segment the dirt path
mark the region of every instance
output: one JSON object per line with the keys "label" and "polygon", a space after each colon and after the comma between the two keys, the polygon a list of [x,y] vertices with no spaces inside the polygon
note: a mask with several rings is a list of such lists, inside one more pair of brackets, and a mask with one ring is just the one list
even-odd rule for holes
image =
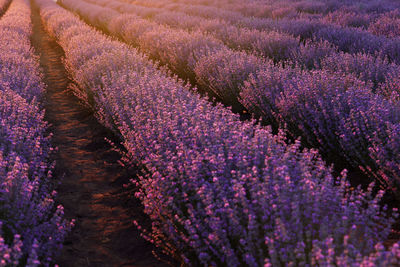
{"label": "dirt path", "polygon": [[81,105],[76,97],[66,90],[70,82],[67,77],[64,67],[61,61],[64,53],[61,47],[47,35],[43,28],[37,8],[33,4],[32,19],[34,24],[33,45],[40,55],[40,62],[45,74],[45,81],[48,86],[46,97],[46,118],[52,125],[51,130],[54,134],[53,143],[58,147],[57,158],[56,177],[64,176],[58,190],[58,196],[57,201],[65,207],[66,217],[76,219],[76,226],[65,242],[64,248],[56,262],[61,266],[166,266],[154,257],[151,252],[153,248],[149,243],[139,236],[139,233],[133,225],[132,220],[145,220],[140,203],[128,195],[130,194],[122,185],[127,182],[130,176],[117,163],[120,157],[118,153],[113,151],[103,137],[113,139],[112,135],[96,121],[90,110]]}
{"label": "dirt path", "polygon": [[2,16],[6,13],[8,9],[11,4],[12,1],[10,1],[6,3],[3,7],[2,9],[0,6],[0,20]]}

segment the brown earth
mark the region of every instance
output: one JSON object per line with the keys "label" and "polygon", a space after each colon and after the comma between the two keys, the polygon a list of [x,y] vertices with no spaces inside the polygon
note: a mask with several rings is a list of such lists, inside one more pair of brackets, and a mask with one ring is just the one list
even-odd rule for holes
{"label": "brown earth", "polygon": [[143,213],[142,204],[132,196],[131,190],[123,188],[123,184],[128,183],[130,178],[134,177],[134,173],[128,171],[119,165],[120,156],[105,139],[117,140],[112,134],[96,121],[91,110],[80,103],[67,87],[71,82],[68,77],[62,61],[64,54],[62,49],[44,30],[37,7],[32,3],[32,19],[34,27],[32,41],[35,49],[40,56],[40,62],[44,75],[44,80],[48,87],[45,100],[46,118],[51,124],[50,130],[54,134],[53,143],[58,149],[55,159],[57,163],[54,177],[62,178],[57,190],[58,194],[56,201],[65,207],[66,218],[76,220],[76,225],[66,240],[61,255],[55,260],[61,267],[78,266],[167,266],[152,254],[154,247],[142,238],[132,221],[137,220],[149,225],[149,221]]}
{"label": "brown earth", "polygon": [[6,13],[12,1],[8,1],[3,7],[2,9],[0,6],[0,18]]}

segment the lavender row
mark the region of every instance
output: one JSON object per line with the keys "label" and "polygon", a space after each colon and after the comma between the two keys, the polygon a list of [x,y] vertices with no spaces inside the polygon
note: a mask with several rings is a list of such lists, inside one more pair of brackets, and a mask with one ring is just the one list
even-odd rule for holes
{"label": "lavender row", "polygon": [[152,58],[160,61],[163,65],[167,65],[174,72],[185,78],[191,77],[195,76],[193,70],[198,59],[215,51],[223,49],[228,49],[222,42],[210,36],[206,36],[200,32],[196,32],[190,33],[183,30],[175,30],[139,17],[132,14],[122,15],[118,12],[108,8],[105,8],[82,1],[68,0],[60,2],[63,6],[80,15],[87,21],[99,29],[104,29],[111,34],[120,37],[128,43],[138,47]]}
{"label": "lavender row", "polygon": [[395,244],[388,252],[375,242],[385,239],[389,231],[392,220],[377,204],[383,192],[372,198],[372,186],[365,192],[359,189],[352,190],[344,177],[335,179],[314,150],[300,150],[298,142],[288,145],[283,134],[272,135],[270,130],[248,122],[241,122],[238,117],[220,105],[213,105],[191,92],[189,88],[159,70],[135,50],[101,35],[52,2],[40,0],[41,16],[48,30],[58,41],[65,51],[67,66],[79,87],[75,87],[76,93],[93,106],[99,119],[107,126],[118,130],[122,137],[127,153],[126,165],[140,163],[143,168],[142,175],[134,182],[138,187],[137,197],[142,200],[146,212],[153,221],[151,230],[144,234],[152,242],[188,265],[275,266],[290,264],[318,264],[325,265],[334,262],[341,266],[385,262],[398,262],[400,253],[399,246]]}
{"label": "lavender row", "polygon": [[[275,61],[288,60],[293,64],[301,66],[309,69],[314,68],[322,68],[334,73],[352,73],[365,82],[372,82],[375,89],[381,86],[385,87],[384,83],[391,81],[392,77],[397,77],[400,73],[400,68],[386,59],[363,53],[351,54],[341,52],[337,53],[335,48],[326,42],[308,42],[299,45],[297,40],[291,36],[287,36],[274,32],[265,33],[267,32],[239,30],[235,27],[217,20],[208,20],[193,16],[189,16],[184,13],[140,6],[136,6],[120,3],[116,1],[91,0],[86,1],[105,7],[109,7],[119,12],[126,13],[131,13],[146,18],[150,17],[158,23],[165,24],[187,30],[209,33],[230,47],[236,49],[243,49],[255,53],[256,55],[267,56]],[[128,24],[124,19],[120,19],[115,27],[109,31],[114,34],[124,32],[132,32],[128,29],[133,23]],[[109,17],[103,25],[106,28],[116,20]],[[133,40],[127,36],[122,38],[128,41]],[[74,9],[83,9],[75,4]],[[90,6],[91,10],[96,7]],[[102,12],[99,8],[97,12]]]}
{"label": "lavender row", "polygon": [[217,14],[227,20],[232,22],[243,16],[262,18],[273,18],[275,19],[285,17],[289,17],[294,18],[299,16],[302,9],[301,3],[282,1],[256,3],[255,1],[237,1],[233,4],[232,1],[177,1],[153,0],[149,1],[135,0],[120,0],[121,2],[125,2],[137,5],[144,5],[148,7],[152,7],[165,8],[171,10],[176,10],[180,9],[189,11],[190,12],[200,12],[207,16],[211,16]]}
{"label": "lavender row", "polygon": [[[312,0],[298,1],[264,1],[260,2],[256,1],[226,1],[204,0],[192,0],[188,1],[184,0],[171,1],[165,0],[151,0],[146,2],[146,6],[150,6],[163,7],[167,5],[172,5],[176,3],[180,4],[196,6],[205,6],[213,8],[218,8],[222,10],[222,12],[240,13],[249,17],[258,17],[262,18],[269,17],[276,18],[287,17],[311,14],[315,17],[316,14],[325,14],[339,10],[345,7],[348,9],[356,9],[362,12],[371,14],[389,12],[394,10],[400,8],[398,3],[391,1],[316,1]],[[141,0],[121,0],[135,4],[144,2]]]}
{"label": "lavender row", "polygon": [[[61,2],[63,6],[74,11],[83,17],[89,22],[99,28],[106,29],[108,33],[121,38],[126,42],[135,46],[153,59],[159,60],[162,64],[166,65],[176,74],[183,78],[194,80],[201,84],[202,88],[217,95],[226,103],[233,106],[239,110],[242,108],[237,100],[237,90],[231,92],[230,89],[238,88],[236,83],[240,83],[247,78],[250,73],[255,71],[264,65],[265,61],[255,56],[250,56],[243,52],[237,52],[233,51],[227,47],[220,41],[212,37],[203,35],[200,31],[191,33],[183,30],[174,30],[170,28],[130,14],[121,14],[113,10],[81,1],[69,0],[65,0]],[[227,53],[237,55],[238,60],[244,59],[245,63],[240,66],[235,71],[230,77],[224,77],[224,81],[228,85],[218,84],[218,85],[210,83],[206,78],[213,79],[213,73],[203,73],[202,70],[206,68],[208,63],[206,59],[217,62],[223,59]],[[238,80],[232,81],[230,78],[236,74]],[[232,82],[237,82],[231,86],[229,86]],[[247,70],[243,69],[247,66]]]}
{"label": "lavender row", "polygon": [[[247,110],[261,118],[268,124],[276,126],[289,125],[288,132],[296,138],[300,136],[308,146],[318,148],[329,161],[363,171],[371,178],[377,180],[380,185],[397,193],[400,186],[400,167],[395,151],[400,145],[396,143],[398,116],[398,102],[399,86],[391,79],[400,73],[399,67],[384,60],[363,54],[354,55],[341,53],[329,56],[310,53],[309,58],[315,61],[320,56],[321,70],[310,73],[297,69],[284,69],[270,62],[245,53],[214,46],[211,54],[206,42],[201,46],[188,45],[191,41],[189,34],[184,43],[182,36],[174,35],[164,27],[129,16],[115,14],[113,10],[72,0],[63,0],[63,5],[71,8],[98,26],[108,27],[108,31],[120,36],[126,41],[137,45],[152,57],[161,58],[164,64],[174,64],[172,69],[177,72],[185,70],[194,75],[199,84],[218,95],[221,100],[239,110],[244,106]],[[298,106],[293,106],[298,102],[290,100],[291,94],[305,95],[312,94],[316,102],[314,108],[309,107],[307,102],[300,101]],[[187,48],[185,61],[176,59],[184,55],[179,47]],[[322,95],[326,102],[319,102],[318,95]],[[297,78],[295,88],[290,82]],[[368,113],[364,117],[357,114],[364,114],[367,109]],[[197,61],[193,61],[193,55],[197,55]],[[106,19],[98,14],[107,14]],[[386,143],[390,138],[394,140],[390,143]],[[312,111],[318,119],[314,120]]]}
{"label": "lavender row", "polygon": [[336,46],[341,51],[354,54],[362,52],[389,59],[389,60],[398,64],[400,61],[399,51],[400,43],[400,39],[396,38],[389,38],[383,35],[385,34],[375,35],[378,31],[367,31],[360,28],[351,28],[334,25],[327,21],[321,20],[314,20],[307,18],[300,18],[296,19],[284,18],[278,20],[258,18],[243,18],[238,24],[245,27],[255,29],[273,30],[290,34],[299,37],[303,40],[311,39],[315,41],[322,40],[327,41]]}
{"label": "lavender row", "polygon": [[39,69],[38,57],[34,55],[30,40],[32,32],[32,25],[30,19],[30,4],[24,0],[14,0],[9,9],[0,21],[0,86],[0,193],[0,266],[27,266],[49,265],[61,247],[64,237],[71,226],[69,222],[63,221],[63,207],[55,206],[54,199],[55,195],[54,186],[55,182],[52,176],[53,164],[50,159],[53,150],[48,132],[48,125],[44,120],[44,113],[39,102],[45,88]]}
{"label": "lavender row", "polygon": [[[233,106],[235,110],[243,109],[237,98],[239,94],[239,88],[251,73],[255,73],[266,65],[270,65],[274,63],[241,51],[234,51],[225,46],[221,41],[197,31],[190,33],[180,29],[175,30],[148,20],[140,18],[132,14],[126,14],[122,15],[112,9],[91,4],[83,1],[69,0],[62,0],[62,5],[84,17],[87,21],[99,28],[104,29],[109,33],[122,39],[126,42],[135,46],[148,55],[166,65],[175,73],[184,78],[194,80],[204,89],[214,93],[226,104]],[[321,58],[333,53],[335,49],[325,43],[308,43],[292,56],[294,61],[304,65],[317,65]],[[276,58],[280,57],[283,49],[272,41],[271,52]]]}
{"label": "lavender row", "polygon": [[192,15],[196,15],[191,13],[195,13],[196,11],[201,13],[202,17],[209,18],[217,17],[226,21],[231,22],[237,22],[238,18],[240,18],[243,16],[238,12],[234,12],[213,7],[209,6],[198,5],[194,5],[183,3],[167,1],[157,1],[159,0],[145,2],[147,1],[137,0],[133,1],[129,0],[119,0],[122,2],[129,3],[133,5],[141,5],[149,7],[169,9],[170,10],[180,11],[185,10],[185,13]]}
{"label": "lavender row", "polygon": [[190,13],[194,13],[199,12],[208,17],[219,16],[225,20],[232,22],[235,22],[243,16],[268,18],[279,18],[283,16],[288,17],[297,17],[298,15],[296,8],[296,3],[292,2],[288,3],[284,1],[277,1],[274,3],[263,2],[262,4],[248,1],[242,1],[234,3],[228,3],[225,1],[200,1],[202,2],[194,1],[177,1],[155,0],[148,1],[138,0],[120,0],[118,1],[129,3],[135,5],[143,5],[149,7],[165,8],[171,10],[185,10]]}
{"label": "lavender row", "polygon": [[[301,1],[297,3],[281,1],[277,1],[273,3],[264,3],[260,4],[248,3],[236,3],[229,8],[229,10],[240,12],[244,15],[249,17],[268,18],[278,19],[283,18],[297,19],[302,18],[309,18],[330,24],[335,24],[344,27],[352,27],[364,29],[376,35],[382,35],[391,38],[395,38],[399,36],[399,15],[400,5],[392,2],[376,1],[371,1],[362,3],[359,1],[349,1],[345,3],[341,2],[336,2],[323,3],[316,1]],[[214,3],[210,6],[227,9],[230,5]],[[173,8],[173,4],[169,1],[160,0],[166,5],[169,3],[168,7]]]}
{"label": "lavender row", "polygon": [[267,32],[256,30],[251,30],[243,28],[239,28],[230,24],[216,19],[212,20],[206,19],[201,17],[191,16],[181,12],[177,12],[158,8],[149,8],[142,6],[121,3],[118,1],[94,0],[89,0],[88,2],[105,7],[109,7],[121,13],[133,14],[141,17],[145,19],[148,18],[160,24],[192,32],[200,32],[204,34],[210,35],[221,41],[230,48],[238,50],[244,50],[265,57],[271,58],[277,61],[286,60],[294,53],[298,51],[299,43],[299,39],[289,35],[272,31]]}
{"label": "lavender row", "polygon": [[290,12],[297,17],[296,8],[296,3],[292,2],[288,3],[284,1],[267,2],[257,3],[254,1],[234,1],[176,1],[156,0],[146,1],[146,2],[139,0],[121,0],[122,2],[126,2],[137,5],[145,5],[149,7],[168,8],[172,9],[177,6],[186,6],[187,8],[196,7],[200,7],[208,8],[211,10],[218,8],[220,13],[225,15],[227,17],[237,17],[238,14],[242,13],[247,16],[253,17],[270,17],[277,18],[284,14],[287,16]]}
{"label": "lavender row", "polygon": [[[390,30],[396,30],[398,22],[395,20],[399,11],[400,5],[391,1],[355,1],[339,2],[331,1],[327,2],[313,1],[300,1],[296,2],[288,1],[279,1],[258,3],[255,1],[240,1],[236,2],[228,1],[179,1],[157,0],[146,1],[140,0],[119,0],[119,1],[148,7],[165,8],[163,9],[174,10],[185,9],[190,12],[200,12],[206,16],[214,17],[218,16],[225,20],[234,22],[244,17],[273,18],[309,18],[321,20],[340,25],[344,27],[360,27],[367,28],[371,23],[378,22],[382,18],[385,29]],[[390,22],[395,23],[395,25],[389,26]]]}
{"label": "lavender row", "polygon": [[[393,74],[393,67],[384,65],[389,65],[386,59],[381,59],[371,55],[356,54],[352,56],[345,54],[338,55],[332,55],[328,60],[329,69],[343,69],[342,62],[350,63],[353,67],[346,66],[346,72],[354,72],[364,80],[368,76],[372,78],[372,82],[376,85],[386,80],[386,75],[397,76],[397,73]],[[140,16],[151,17],[161,22],[166,22],[167,17],[170,24],[190,27],[187,25],[199,25],[197,29],[202,29],[199,17],[193,16],[187,17],[177,16],[173,16],[177,14],[182,14],[182,12],[178,13],[174,10],[170,15],[163,13],[166,15],[160,14],[161,18],[157,17],[160,11],[156,8],[146,8],[123,4],[117,4],[115,0],[114,2],[108,2],[101,4],[104,6],[109,6],[121,12],[134,12]],[[399,32],[398,28],[400,15],[398,10],[381,14],[375,23],[369,29],[372,33],[380,35],[385,35],[389,37],[397,37]],[[316,54],[323,52],[325,56],[326,54],[333,54],[332,48],[330,51],[322,45],[314,44],[309,42],[304,47],[300,46],[299,51],[292,51],[291,60],[305,65],[309,67],[315,67],[315,62],[306,62]],[[162,7],[173,10],[176,6],[175,4],[167,5],[171,1],[156,0],[152,1],[133,1],[134,4],[144,5],[152,7],[155,6]],[[241,16],[234,13],[229,13],[229,16],[217,9],[211,11],[208,7],[201,13],[204,15],[216,14],[210,17],[218,17],[230,21],[234,21],[234,19]],[[341,8],[335,15],[337,18],[354,20],[355,25],[357,20],[363,20],[360,17],[360,12],[355,13],[354,8],[348,7],[353,12],[343,14]],[[369,75],[362,74],[362,65],[367,64],[366,72],[370,72],[371,68],[377,70]],[[373,19],[379,15],[364,13],[364,20]],[[278,46],[285,48],[287,52],[292,50],[284,45],[286,39],[282,39]],[[245,44],[249,44],[253,38],[241,38]],[[217,22],[216,27],[222,22],[214,19],[209,22]],[[98,4],[104,1],[96,1]],[[195,10],[195,5],[191,8]],[[242,43],[241,47],[246,47]],[[283,55],[287,53],[277,53]],[[201,1],[203,4],[208,2]],[[179,17],[179,20],[173,19]],[[318,25],[313,28],[317,29]],[[267,6],[264,2],[263,6]],[[327,68],[327,65],[322,66]],[[220,30],[223,32],[227,30]],[[283,51],[273,51],[277,52]]]}
{"label": "lavender row", "polygon": [[380,57],[387,58],[392,62],[399,63],[400,59],[399,53],[400,39],[388,38],[384,36],[379,36],[364,30],[357,28],[344,28],[322,21],[305,18],[293,19],[283,18],[279,20],[255,18],[244,18],[239,23],[239,25],[252,29],[274,30],[290,34],[299,37],[303,40],[311,39],[315,41],[322,40],[326,41],[338,47],[338,49],[344,52],[355,53],[362,52],[380,56]]}
{"label": "lavender row", "polygon": [[[296,5],[286,3],[283,1],[278,1],[273,4],[279,4],[293,8],[303,5],[307,8],[307,5],[317,7],[313,11],[309,10],[307,11],[313,14],[307,17],[324,22],[336,24],[344,28],[348,27],[352,27],[364,29],[373,34],[385,36],[389,38],[395,38],[399,37],[399,24],[400,4],[392,1],[342,1],[338,2],[332,1],[327,2],[309,1],[301,1]],[[280,18],[295,18],[294,14],[286,14]],[[302,12],[297,18],[307,18]],[[262,9],[262,5],[258,5],[258,9]],[[318,11],[318,7],[325,9]]]}
{"label": "lavender row", "polygon": [[394,39],[383,36],[377,36],[365,30],[354,28],[343,28],[339,26],[333,25],[325,21],[305,17],[295,18],[285,17],[281,19],[248,17],[244,16],[238,12],[232,12],[228,13],[221,9],[209,6],[194,6],[177,3],[168,7],[176,11],[180,11],[191,15],[198,16],[210,19],[220,19],[241,27],[245,27],[251,29],[255,29],[267,31],[278,31],[299,37],[303,40],[311,39],[316,40],[325,40],[338,47],[341,51],[353,53],[362,52],[373,54],[378,53],[380,56],[389,58],[392,62],[400,63],[400,56],[398,52],[400,49],[400,39]]}

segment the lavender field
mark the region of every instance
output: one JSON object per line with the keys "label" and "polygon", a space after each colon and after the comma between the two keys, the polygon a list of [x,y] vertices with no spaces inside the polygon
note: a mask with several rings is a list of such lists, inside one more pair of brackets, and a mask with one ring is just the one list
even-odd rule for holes
{"label": "lavender field", "polygon": [[0,0],[0,266],[266,266],[400,266],[400,37],[400,0]]}

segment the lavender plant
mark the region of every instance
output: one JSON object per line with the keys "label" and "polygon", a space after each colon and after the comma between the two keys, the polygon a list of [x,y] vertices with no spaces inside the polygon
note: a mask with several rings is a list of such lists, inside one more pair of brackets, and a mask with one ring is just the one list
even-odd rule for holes
{"label": "lavender plant", "polygon": [[0,224],[0,266],[48,266],[60,250],[64,237],[73,225],[63,219],[63,207],[55,205],[54,179],[52,175],[53,164],[51,158],[53,153],[48,132],[48,126],[44,119],[44,113],[40,103],[45,87],[41,80],[42,76],[39,70],[38,58],[34,55],[30,40],[32,32],[32,25],[30,19],[30,6],[27,0],[16,0],[11,3],[9,10],[0,20],[0,85]]}
{"label": "lavender plant", "polygon": [[195,67],[194,71],[199,85],[213,91],[223,102],[232,106],[240,111],[241,107],[238,101],[239,91],[244,80],[246,80],[251,73],[255,73],[266,65],[273,65],[272,62],[263,60],[255,56],[249,55],[243,52],[236,52],[226,49],[228,50],[221,50],[206,57],[201,58]]}
{"label": "lavender plant", "polygon": [[387,59],[383,59],[376,55],[375,56],[367,54],[362,53],[354,54],[342,53],[336,53],[322,59],[320,67],[325,70],[332,72],[332,73],[353,74],[358,78],[363,81],[368,82],[372,82],[375,88],[388,80],[390,76],[396,76],[400,74],[400,70],[399,66],[392,63],[389,63]]}
{"label": "lavender plant", "polygon": [[377,17],[360,11],[359,9],[342,7],[342,8],[329,13],[325,16],[324,16],[323,20],[343,27],[351,27],[362,28],[367,29],[374,20]]}
{"label": "lavender plant", "polygon": [[[321,67],[321,62],[324,58],[329,57],[334,57],[337,53],[337,48],[328,42],[326,41],[319,42],[313,41],[306,41],[304,45],[299,46],[299,49],[294,51],[290,54],[289,61],[298,66],[305,69],[315,69]],[[338,68],[342,62],[337,62]],[[331,69],[335,71],[337,69]],[[332,68],[333,66],[335,66],[333,63]]]}
{"label": "lavender plant", "polygon": [[381,35],[385,36],[389,38],[398,38],[400,35],[400,16],[398,17],[389,14],[388,13],[386,16],[382,16],[369,26],[368,30],[372,33],[377,35]]}

